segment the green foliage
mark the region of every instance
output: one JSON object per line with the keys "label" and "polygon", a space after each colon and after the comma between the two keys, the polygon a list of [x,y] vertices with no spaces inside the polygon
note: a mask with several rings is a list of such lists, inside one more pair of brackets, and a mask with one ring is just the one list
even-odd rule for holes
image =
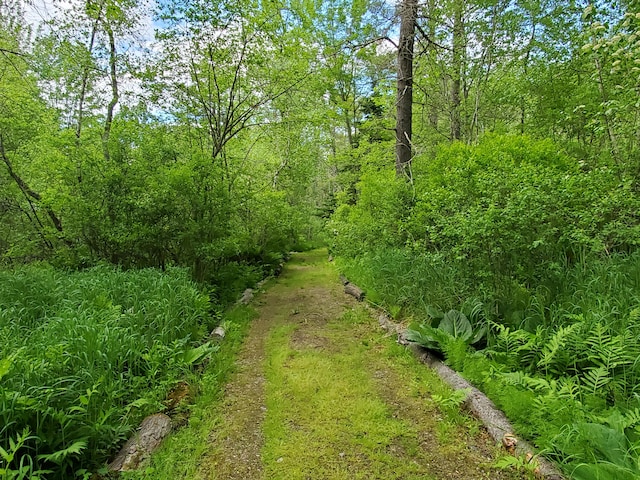
{"label": "green foliage", "polygon": [[452,341],[457,341],[467,345],[473,345],[481,341],[485,336],[487,332],[486,325],[479,325],[475,330],[467,317],[463,312],[455,310],[451,310],[441,316],[437,314],[431,319],[438,321],[437,326],[429,325],[425,323],[413,326],[407,330],[406,339],[417,343],[424,347],[441,351]]}
{"label": "green foliage", "polygon": [[46,470],[52,470],[46,478],[71,478],[103,462],[116,445],[120,443],[143,416],[162,407],[160,403],[176,380],[191,372],[193,366],[215,352],[218,347],[198,342],[214,325],[215,320],[209,317],[209,301],[190,280],[187,270],[172,269],[165,273],[149,270],[122,272],[106,265],[75,273],[34,266],[0,273],[0,361],[3,387],[0,393],[0,451],[4,459],[5,478],[37,478]]}
{"label": "green foliage", "polygon": [[[435,157],[417,156],[413,168],[414,197],[395,203],[390,213],[374,210],[369,200],[339,206],[332,219],[339,267],[358,285],[377,294],[382,305],[400,307],[405,315],[431,320],[411,325],[410,339],[442,352],[446,361],[480,387],[516,422],[520,431],[582,478],[606,478],[637,474],[629,460],[635,456],[637,437],[633,424],[618,428],[607,419],[614,413],[632,419],[638,407],[638,384],[640,380],[638,308],[640,304],[640,256],[638,252],[638,196],[632,181],[626,181],[616,168],[591,168],[570,158],[551,142],[519,137],[488,135],[476,146],[456,144],[439,148]],[[378,191],[387,173],[373,171],[361,177],[358,192]],[[475,327],[487,326],[486,348],[478,353],[469,349]],[[392,236],[369,236],[373,217],[380,226],[390,219],[397,223]],[[621,452],[615,459],[598,452],[603,449],[580,439],[591,438]],[[340,209],[355,213],[353,218],[343,215]]]}
{"label": "green foliage", "polygon": [[471,389],[467,389],[453,390],[446,396],[436,394],[432,395],[432,400],[441,408],[449,410],[458,410],[464,402],[465,402],[471,391]]}
{"label": "green foliage", "polygon": [[526,137],[488,136],[476,147],[457,144],[440,149],[435,159],[416,158],[414,168],[416,202],[408,219],[406,239],[430,251],[446,251],[449,257],[466,262],[479,282],[490,276],[512,277],[523,283],[537,282],[549,276],[548,263],[560,264],[577,262],[585,255],[627,251],[635,246],[638,227],[635,217],[639,199],[628,184],[622,184],[614,171],[605,169],[581,171],[577,163],[565,155],[550,141],[530,141]]}
{"label": "green foliage", "polygon": [[402,238],[402,231],[405,207],[409,199],[409,190],[406,182],[397,178],[394,171],[387,168],[378,170],[374,168],[367,168],[356,187],[358,194],[358,201],[356,205],[349,205],[347,197],[343,196],[343,200],[347,202],[338,206],[327,228],[332,236],[330,247],[332,251],[342,255],[354,256],[361,252],[381,246],[393,246],[398,245],[398,238]]}

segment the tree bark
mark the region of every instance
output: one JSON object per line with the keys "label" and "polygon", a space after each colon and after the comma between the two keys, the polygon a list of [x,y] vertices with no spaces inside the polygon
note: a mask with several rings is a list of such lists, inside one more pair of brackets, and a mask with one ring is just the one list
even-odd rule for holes
{"label": "tree bark", "polygon": [[456,4],[454,15],[453,32],[452,68],[453,72],[452,77],[451,100],[451,140],[453,141],[461,139],[461,117],[460,113],[461,97],[461,92],[462,60],[464,48],[464,34],[463,11],[463,6],[462,1],[458,0]]}
{"label": "tree bark", "polygon": [[399,7],[399,13],[401,22],[398,55],[397,98],[396,105],[397,109],[396,132],[396,173],[398,177],[410,177],[410,164],[412,157],[412,117],[413,95],[413,67],[414,45],[417,11],[417,0],[403,0]]}
{"label": "tree bark", "polygon": [[110,159],[110,154],[108,144],[112,125],[115,106],[117,105],[119,98],[116,63],[117,55],[113,30],[110,25],[105,24],[105,29],[108,35],[109,43],[109,55],[110,77],[110,81],[112,93],[112,98],[108,105],[104,129],[102,137],[103,151],[104,158],[107,163]]}
{"label": "tree bark", "polygon": [[344,291],[345,293],[350,295],[357,299],[358,301],[362,301],[364,299],[365,293],[364,291],[357,286],[351,283],[347,283],[344,287]]}
{"label": "tree bark", "polygon": [[136,469],[140,463],[149,457],[154,450],[156,450],[164,438],[171,432],[172,426],[172,421],[166,414],[158,413],[144,419],[139,429],[126,443],[113,461],[108,466],[110,471],[127,471]]}
{"label": "tree bark", "polygon": [[[31,189],[23,179],[15,171],[11,162],[6,153],[4,146],[4,141],[2,135],[0,135],[0,157],[3,161],[11,178],[15,181],[18,186],[23,193],[29,204],[40,227],[44,228],[38,216],[35,208],[32,203],[31,199],[40,202],[42,198],[40,194]],[[61,232],[63,231],[62,222],[50,206],[45,206],[45,210],[57,231]],[[53,246],[47,241],[46,241],[48,248]]]}

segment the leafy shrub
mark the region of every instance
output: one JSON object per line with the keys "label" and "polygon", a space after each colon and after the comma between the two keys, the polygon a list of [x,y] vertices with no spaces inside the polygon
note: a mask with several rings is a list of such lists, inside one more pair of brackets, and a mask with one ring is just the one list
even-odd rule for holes
{"label": "leafy shrub", "polygon": [[393,171],[386,169],[378,169],[369,168],[361,175],[361,180],[356,186],[358,194],[358,202],[354,205],[349,204],[344,197],[333,215],[328,227],[332,240],[330,244],[332,251],[340,255],[355,256],[368,250],[381,246],[397,246],[402,244],[405,209],[408,202],[410,192],[406,183],[402,179],[398,179]]}
{"label": "leafy shrub", "polygon": [[408,238],[430,251],[446,252],[447,256],[469,262],[479,276],[509,276],[528,283],[547,278],[550,266],[555,263],[580,261],[586,253],[605,254],[615,251],[628,251],[636,246],[640,238],[639,208],[640,198],[633,192],[631,184],[621,182],[615,171],[604,168],[582,172],[578,163],[565,155],[551,141],[532,141],[525,137],[487,136],[478,146],[457,144],[442,148],[436,158],[417,157],[414,163],[416,200],[407,223]]}
{"label": "leafy shrub", "polygon": [[[435,156],[418,155],[413,162],[413,182],[403,194],[397,186],[381,193],[382,185],[391,181],[392,171],[372,170],[362,177],[354,200],[339,207],[331,220],[339,266],[351,280],[370,291],[378,303],[419,321],[413,338],[444,353],[448,362],[479,386],[514,420],[520,430],[553,457],[564,462],[567,473],[583,478],[634,478],[637,474],[638,426],[630,423],[620,428],[609,416],[618,414],[629,420],[640,407],[638,386],[640,382],[640,267],[640,198],[632,180],[613,168],[587,168],[551,142],[520,137],[488,135],[477,145],[453,144],[441,147]],[[433,320],[433,308],[455,312],[480,301],[482,317],[489,325],[486,351],[469,351],[469,327],[475,323],[468,314],[469,326],[456,314],[459,329],[441,328]],[[606,447],[618,451],[614,456],[603,453]],[[384,207],[378,208],[370,199],[375,198]],[[395,227],[376,230],[381,224]]]}
{"label": "leafy shrub", "polygon": [[411,326],[408,330],[406,336],[407,340],[415,342],[424,347],[431,349],[442,351],[446,345],[453,341],[458,341],[466,345],[474,345],[481,341],[485,336],[487,332],[487,325],[478,325],[475,329],[463,311],[451,310],[447,313],[435,312],[431,315],[432,321],[431,325],[424,323]]}

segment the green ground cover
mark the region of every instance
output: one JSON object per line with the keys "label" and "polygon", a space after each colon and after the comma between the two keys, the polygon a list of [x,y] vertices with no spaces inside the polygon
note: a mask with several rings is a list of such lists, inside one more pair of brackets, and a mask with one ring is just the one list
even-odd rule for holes
{"label": "green ground cover", "polygon": [[209,366],[203,377],[203,395],[196,398],[189,423],[167,441],[146,468],[126,474],[124,478],[139,479],[190,478],[205,479],[279,479],[428,478],[439,479],[522,478],[524,474],[494,467],[501,454],[475,420],[460,411],[461,396],[453,392],[432,372],[416,360],[410,352],[380,331],[370,313],[343,293],[335,268],[326,262],[326,250],[295,254],[280,277],[253,301],[258,317],[254,320],[234,363],[234,371],[221,396],[217,378],[210,376]]}
{"label": "green ground cover", "polygon": [[191,374],[193,366],[212,354],[217,347],[202,341],[218,319],[211,315],[209,300],[190,279],[187,270],[171,269],[165,273],[155,270],[121,271],[112,267],[98,267],[75,273],[35,266],[0,273],[0,445],[0,478],[88,478],[90,472],[102,466],[115,447],[127,437],[144,415],[164,408],[162,401],[178,380]]}

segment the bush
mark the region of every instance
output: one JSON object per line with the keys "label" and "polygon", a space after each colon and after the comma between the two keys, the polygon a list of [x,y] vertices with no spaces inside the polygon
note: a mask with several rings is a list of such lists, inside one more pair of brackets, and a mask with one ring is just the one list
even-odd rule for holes
{"label": "bush", "polygon": [[474,147],[458,143],[442,147],[434,158],[418,155],[413,162],[413,184],[399,185],[391,170],[372,170],[361,177],[355,202],[341,204],[331,220],[340,269],[353,281],[365,289],[369,299],[386,307],[396,317],[400,312],[428,325],[434,320],[433,311],[463,310],[471,304],[491,326],[485,351],[473,352],[464,341],[450,341],[433,328],[422,327],[416,337],[441,349],[449,362],[482,388],[515,421],[520,431],[565,465],[566,472],[579,478],[637,478],[640,419],[638,384],[640,380],[640,293],[640,197],[629,178],[611,168],[586,169],[550,141],[537,141],[522,137],[489,135]]}

